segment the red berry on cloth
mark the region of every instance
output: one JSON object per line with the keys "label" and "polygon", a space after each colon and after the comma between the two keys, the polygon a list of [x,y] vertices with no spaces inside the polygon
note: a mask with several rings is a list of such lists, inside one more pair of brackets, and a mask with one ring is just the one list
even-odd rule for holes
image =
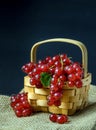
{"label": "red berry on cloth", "polygon": [[27,93],[22,93],[15,95],[11,96],[10,101],[11,99],[11,103],[10,104],[14,111],[17,117],[28,116],[30,116],[33,112],[32,108],[29,103],[27,97]]}
{"label": "red berry on cloth", "polygon": [[57,118],[57,115],[55,114],[50,114],[49,118],[52,122],[56,122]]}

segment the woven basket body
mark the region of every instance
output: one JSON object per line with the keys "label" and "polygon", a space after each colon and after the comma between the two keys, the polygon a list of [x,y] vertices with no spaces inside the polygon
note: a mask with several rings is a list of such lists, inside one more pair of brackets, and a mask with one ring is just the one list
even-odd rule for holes
{"label": "woven basket body", "polygon": [[58,38],[60,39],[53,39],[47,40],[40,42],[36,43],[32,48],[31,53],[31,61],[37,62],[36,61],[36,50],[39,45],[48,42],[66,42],[74,44],[80,47],[82,51],[82,62],[84,70],[84,79],[82,79],[83,86],[81,88],[77,88],[76,86],[70,88],[67,83],[68,82],[64,83],[63,90],[63,95],[61,99],[61,105],[57,107],[57,106],[54,105],[50,106],[47,105],[47,97],[49,94],[50,89],[48,88],[39,88],[39,89],[34,85],[35,86],[30,85],[30,77],[26,76],[24,78],[24,91],[27,92],[28,92],[28,99],[30,104],[31,104],[35,111],[52,112],[50,113],[63,114],[70,115],[74,114],[77,110],[80,110],[87,106],[88,100],[88,92],[90,87],[91,79],[91,74],[89,73],[87,73],[87,51],[84,45],[80,42],[74,40],[66,39],[62,39]]}

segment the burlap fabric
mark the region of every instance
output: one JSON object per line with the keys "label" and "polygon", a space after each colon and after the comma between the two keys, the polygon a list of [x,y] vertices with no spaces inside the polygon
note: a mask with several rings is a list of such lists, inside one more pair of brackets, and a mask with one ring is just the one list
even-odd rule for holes
{"label": "burlap fabric", "polygon": [[9,104],[10,104],[10,101],[8,96],[0,95],[0,130],[96,130],[96,86],[91,85],[91,87],[89,93],[89,103],[88,107],[87,107],[83,110],[79,112],[78,112],[72,116],[69,116],[69,118],[70,122],[61,125],[56,123],[52,123],[49,119],[49,114],[47,113],[37,113],[29,117],[17,118],[14,113]]}

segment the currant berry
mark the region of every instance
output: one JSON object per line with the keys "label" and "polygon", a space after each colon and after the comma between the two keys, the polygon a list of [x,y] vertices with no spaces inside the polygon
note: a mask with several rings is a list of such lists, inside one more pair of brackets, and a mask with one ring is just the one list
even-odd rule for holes
{"label": "currant berry", "polygon": [[48,106],[51,106],[55,103],[52,101],[48,100],[47,102]]}
{"label": "currant berry", "polygon": [[27,64],[22,66],[22,68],[21,68],[23,72],[27,73],[27,74],[32,71],[33,67],[34,69],[35,67],[37,65],[32,62],[31,62]]}
{"label": "currant berry", "polygon": [[74,81],[68,81],[69,88],[70,87],[74,87],[75,84]]}
{"label": "currant berry", "polygon": [[24,117],[29,116],[32,114],[32,109],[27,108],[29,109],[24,109],[22,112],[22,114]]}
{"label": "currant berry", "polygon": [[50,95],[52,95],[53,96],[55,92],[54,90],[50,90]]}
{"label": "currant berry", "polygon": [[40,60],[38,62],[39,65],[43,64],[43,62],[44,61]]}
{"label": "currant berry", "polygon": [[82,81],[81,80],[77,80],[75,83],[75,84],[77,88],[81,88],[82,86]]}
{"label": "currant berry", "polygon": [[16,110],[15,113],[17,117],[22,117],[22,111],[20,110]]}
{"label": "currant berry", "polygon": [[48,63],[48,66],[51,67],[54,65],[54,62],[51,58]]}
{"label": "currant berry", "polygon": [[44,72],[48,72],[48,68],[49,68],[47,64],[43,64],[42,66],[41,64],[41,71]]}
{"label": "currant berry", "polygon": [[57,123],[62,124],[63,124],[68,121],[68,117],[65,115],[59,115],[57,118]]}
{"label": "currant berry", "polygon": [[67,56],[66,54],[62,54],[61,53],[60,58],[62,58],[62,60],[68,57]]}
{"label": "currant berry", "polygon": [[67,80],[66,76],[64,75],[60,75],[59,79],[64,82],[65,81]]}
{"label": "currant berry", "polygon": [[55,73],[58,77],[59,76],[63,74],[63,69],[60,67],[56,67],[55,69]]}
{"label": "currant berry", "polygon": [[52,80],[51,78],[51,83],[54,84],[56,84],[58,81],[58,76],[57,75],[53,75]]}
{"label": "currant berry", "polygon": [[36,88],[38,88],[38,89],[43,87],[40,81],[38,82],[36,82]]}
{"label": "currant berry", "polygon": [[71,81],[75,81],[76,77],[74,73],[68,75],[68,80]]}
{"label": "currant berry", "polygon": [[69,74],[73,73],[73,67],[71,66],[70,65],[67,69],[67,73]]}
{"label": "currant berry", "polygon": [[56,92],[56,94],[55,92],[53,96],[55,99],[55,101],[60,99],[62,97],[62,93],[60,92]]}
{"label": "currant berry", "polygon": [[36,77],[32,77],[30,80],[30,84],[32,85],[36,85],[37,81],[35,78]]}
{"label": "currant berry", "polygon": [[57,120],[57,115],[55,114],[51,114],[50,113],[49,118],[52,122],[56,122]]}
{"label": "currant berry", "polygon": [[23,109],[24,108],[30,108],[30,106],[29,102],[25,100],[25,101],[22,102]]}
{"label": "currant berry", "polygon": [[51,91],[57,92],[59,89],[57,85],[55,84],[51,84],[50,86],[50,90],[53,90]]}
{"label": "currant berry", "polygon": [[61,65],[60,61],[57,61],[54,63],[55,67],[61,67]]}
{"label": "currant berry", "polygon": [[16,104],[15,105],[13,108],[15,110],[21,110],[23,107],[21,102],[19,102]]}
{"label": "currant berry", "polygon": [[49,69],[49,73],[53,75],[55,71],[55,68],[54,67],[50,67]]}
{"label": "currant berry", "polygon": [[35,81],[40,81],[40,74],[37,74],[33,77],[37,80]]}
{"label": "currant berry", "polygon": [[34,75],[32,71],[28,73],[28,75],[31,79]]}
{"label": "currant berry", "polygon": [[46,59],[46,63],[50,62],[48,61],[52,59],[51,58],[49,55],[48,57],[46,57],[45,61]]}
{"label": "currant berry", "polygon": [[56,100],[55,102],[54,100],[54,105],[56,106],[60,106],[61,105],[61,101],[60,100]]}
{"label": "currant berry", "polygon": [[50,106],[54,104],[54,100],[55,100],[53,96],[51,95],[48,96],[48,100],[47,104]]}
{"label": "currant berry", "polygon": [[64,58],[63,60],[63,64],[66,65],[70,65],[71,64],[71,60],[67,58]]}
{"label": "currant berry", "polygon": [[55,61],[60,61],[60,57],[61,56],[57,55],[52,58],[54,62]]}
{"label": "currant berry", "polygon": [[76,79],[81,79],[82,77],[81,73],[77,72],[76,74],[75,72]]}
{"label": "currant berry", "polygon": [[64,85],[64,81],[62,81],[64,80],[60,81],[57,83],[58,89],[58,91],[62,90]]}

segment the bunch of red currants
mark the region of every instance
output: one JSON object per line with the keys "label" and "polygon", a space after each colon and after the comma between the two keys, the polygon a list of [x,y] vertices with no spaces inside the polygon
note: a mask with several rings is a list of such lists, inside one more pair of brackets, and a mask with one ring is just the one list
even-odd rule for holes
{"label": "bunch of red currants", "polygon": [[74,62],[68,58],[66,54],[60,54],[62,55],[57,55],[51,58],[52,57],[47,57],[43,60],[38,61],[38,63],[37,64],[32,62],[27,64],[22,67],[22,70],[26,73],[27,73],[30,78],[30,84],[32,85],[36,85],[37,88],[48,87],[50,88],[50,93],[48,97],[48,105],[51,106],[51,105],[60,106],[61,104],[60,98],[61,100],[64,84],[64,82],[68,82],[69,87],[72,87],[77,86],[75,87],[80,88],[82,87],[83,69],[79,62]]}
{"label": "bunch of red currants", "polygon": [[24,116],[22,117],[30,116],[33,112],[32,108],[29,103],[28,100],[28,98],[27,93],[20,93],[16,95],[12,95],[10,101],[11,99],[11,104],[10,104],[14,111],[17,117],[21,117]]}
{"label": "bunch of red currants", "polygon": [[[47,57],[43,60],[39,60],[38,63],[31,62],[27,64],[25,64],[22,68],[23,72],[25,72],[30,78],[30,83],[31,85],[35,85],[37,89],[42,88],[49,87],[50,91],[50,94],[48,96],[48,101],[47,103],[50,107],[51,105],[60,106],[61,104],[61,100],[63,92],[64,84],[66,82],[67,82],[69,87],[75,87],[80,88],[82,87],[83,69],[81,64],[77,62],[73,62],[70,58],[68,58],[66,54],[61,54],[53,57]],[[60,116],[57,117],[55,114],[53,114],[49,117],[51,121],[55,119],[57,120],[53,121],[54,122],[59,122],[59,120],[64,123],[65,122],[67,122],[67,117],[65,116],[64,115]],[[14,97],[12,97],[11,102],[11,106],[15,109],[16,106],[16,112],[15,110],[16,115],[20,117],[21,115],[25,116],[26,115],[22,110],[21,114],[17,114],[20,113],[20,112],[17,111],[18,106],[18,102],[15,103],[16,104],[14,108],[14,102],[13,103]],[[32,112],[32,111],[30,108],[29,110],[25,110],[29,112],[28,113],[29,116]],[[19,101],[21,101],[22,98],[20,97]],[[28,104],[24,106],[26,106],[29,104],[27,103]],[[22,106],[21,104],[20,108]],[[17,101],[17,96],[16,99]],[[24,97],[26,97],[25,95]],[[66,117],[66,119],[64,118]]]}

